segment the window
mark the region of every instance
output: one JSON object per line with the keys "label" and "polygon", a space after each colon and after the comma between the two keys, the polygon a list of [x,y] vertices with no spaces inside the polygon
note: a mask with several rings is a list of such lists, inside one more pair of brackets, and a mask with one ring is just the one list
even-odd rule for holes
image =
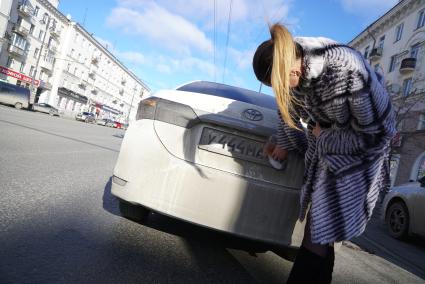
{"label": "window", "polygon": [[23,72],[24,68],[24,64],[22,61],[20,64],[20,69],[19,67],[20,72]]}
{"label": "window", "polygon": [[31,65],[29,75],[32,76],[34,75],[35,68],[36,67],[32,66]]}
{"label": "window", "polygon": [[9,66],[9,68],[13,66],[14,62],[14,59],[12,57],[8,57],[7,66],[8,68]]}
{"label": "window", "polygon": [[396,64],[396,55],[395,55],[391,57],[390,61],[389,72],[390,72],[394,71]]}
{"label": "window", "polygon": [[40,30],[39,34],[38,39],[41,40],[43,39],[44,31],[42,30]]}
{"label": "window", "polygon": [[48,17],[49,17],[47,13],[46,12],[43,16],[42,21],[43,23],[47,23],[48,19]]}
{"label": "window", "polygon": [[425,130],[425,114],[421,114],[419,117],[419,120],[417,130]]}
{"label": "window", "polygon": [[401,24],[396,27],[396,33],[395,42],[399,41],[402,37],[404,23]]}
{"label": "window", "polygon": [[68,73],[70,71],[71,63],[68,63],[67,68]]}
{"label": "window", "polygon": [[36,48],[34,52],[34,58],[38,58],[37,57],[39,53],[39,48]]}
{"label": "window", "polygon": [[34,16],[38,16],[39,10],[40,9],[39,6],[36,6],[34,10]]}
{"label": "window", "polygon": [[31,24],[29,32],[30,35],[33,35],[35,27],[33,24]]}
{"label": "window", "polygon": [[23,50],[27,49],[26,48],[27,43],[25,39],[21,36],[17,34],[13,33],[12,38],[12,44],[22,49]]}
{"label": "window", "polygon": [[408,78],[403,81],[403,96],[408,96],[410,93],[412,85],[412,78]]}
{"label": "window", "polygon": [[72,49],[70,53],[70,56],[73,57],[74,55],[74,49]]}
{"label": "window", "polygon": [[419,13],[417,25],[417,28],[420,28],[424,26],[425,24],[425,9],[419,12]]}
{"label": "window", "polygon": [[367,59],[368,58],[368,54],[369,52],[370,46],[367,46],[365,49],[364,54],[364,58]]}
{"label": "window", "polygon": [[382,36],[379,40],[378,47],[382,49],[383,49],[384,46],[385,36],[386,35]]}
{"label": "window", "polygon": [[424,156],[419,163],[418,173],[417,175],[417,179],[419,179],[425,176],[425,156]]}
{"label": "window", "polygon": [[417,60],[418,51],[419,53],[420,45],[418,44],[416,44],[412,46],[411,48],[410,57],[412,58],[416,58]]}

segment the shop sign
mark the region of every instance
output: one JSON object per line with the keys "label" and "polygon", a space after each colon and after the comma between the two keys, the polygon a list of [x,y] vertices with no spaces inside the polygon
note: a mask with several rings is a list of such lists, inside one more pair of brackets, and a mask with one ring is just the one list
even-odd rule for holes
{"label": "shop sign", "polygon": [[[31,84],[32,80],[32,78],[23,74],[17,72],[5,67],[1,66],[0,67],[0,73],[5,75],[8,76],[13,77],[23,82]],[[40,81],[39,80],[35,80],[34,83],[34,85],[38,87],[40,85]]]}

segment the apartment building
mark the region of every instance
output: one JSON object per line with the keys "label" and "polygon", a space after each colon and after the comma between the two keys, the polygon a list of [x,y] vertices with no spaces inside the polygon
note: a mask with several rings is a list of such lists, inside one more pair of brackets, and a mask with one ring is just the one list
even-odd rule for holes
{"label": "apartment building", "polygon": [[425,175],[425,0],[402,0],[385,14],[370,25],[348,44],[360,51],[369,61],[376,71],[384,75],[386,87],[390,94],[397,113],[397,123],[398,133],[393,142],[392,158],[391,165],[392,184],[396,185],[415,180]]}
{"label": "apartment building", "polygon": [[142,96],[148,94],[150,90],[148,86],[120,62],[107,48],[103,46],[87,31],[80,25],[72,21],[70,16],[65,16],[58,10],[59,0],[12,0],[6,28],[3,22],[1,28],[5,29],[4,41],[7,47],[2,48],[0,56],[0,80],[30,88],[35,87],[36,91],[29,101],[34,102],[46,102],[56,107],[65,115],[72,116],[81,111],[89,111],[95,113],[98,118],[108,118],[123,122],[135,117],[137,106]]}

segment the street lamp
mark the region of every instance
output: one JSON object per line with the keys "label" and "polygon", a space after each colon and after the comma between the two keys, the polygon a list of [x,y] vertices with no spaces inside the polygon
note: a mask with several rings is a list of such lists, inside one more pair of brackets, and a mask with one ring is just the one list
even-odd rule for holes
{"label": "street lamp", "polygon": [[44,22],[46,15],[47,17],[46,31],[43,36],[42,42],[39,53],[37,57],[37,59],[35,69],[32,75],[31,88],[31,94],[29,100],[29,104],[31,109],[35,101],[36,91],[36,89],[34,85],[35,79],[37,73],[40,60],[43,50],[47,33],[48,31],[51,18],[48,14],[44,14],[44,18],[39,22],[42,23]]}

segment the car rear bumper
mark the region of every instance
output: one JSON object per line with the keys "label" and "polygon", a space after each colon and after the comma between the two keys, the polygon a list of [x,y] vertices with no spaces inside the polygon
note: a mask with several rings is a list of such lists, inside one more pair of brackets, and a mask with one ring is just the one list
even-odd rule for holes
{"label": "car rear bumper", "polygon": [[154,130],[152,121],[148,120],[134,122],[127,130],[113,175],[127,182],[112,182],[112,194],[117,197],[128,202],[145,206],[155,211],[207,227],[249,238],[287,246],[299,246],[302,238],[304,224],[297,222],[299,207],[299,190],[286,188],[269,183],[257,181],[234,174],[187,162],[172,155],[164,148],[158,139]]}

